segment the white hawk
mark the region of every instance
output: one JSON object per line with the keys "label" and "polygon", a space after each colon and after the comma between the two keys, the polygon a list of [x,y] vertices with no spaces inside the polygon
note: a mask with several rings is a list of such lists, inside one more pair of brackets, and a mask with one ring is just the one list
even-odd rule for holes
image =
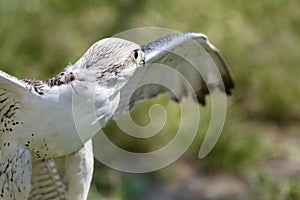
{"label": "white hawk", "polygon": [[[102,128],[112,118],[116,119],[124,113],[129,112],[137,102],[165,93],[175,100],[180,101],[182,97],[191,95],[191,91],[187,90],[186,81],[191,85],[199,103],[205,104],[205,96],[212,88],[220,88],[229,95],[234,85],[227,67],[217,49],[208,40],[206,36],[200,33],[179,33],[169,35],[142,46],[127,40],[116,38],[108,38],[100,40],[91,46],[87,51],[75,64],[67,66],[63,72],[48,80],[19,79],[0,71],[0,199],[86,199],[92,178],[93,166],[93,155],[91,138],[96,134],[91,128],[91,121],[95,116]],[[151,65],[151,63],[159,63],[171,67],[185,76],[186,80],[168,74],[160,73],[158,68]],[[139,81],[149,74],[158,81],[167,82],[173,87],[169,88],[155,84],[144,85],[138,88]],[[196,61],[200,63],[203,74],[194,69],[191,64],[185,60],[185,56],[199,57]],[[214,70],[206,69],[207,59],[214,62],[220,74],[218,80]],[[75,104],[80,119],[75,122],[73,114]],[[91,113],[84,107],[94,105],[95,113]],[[203,57],[203,53],[210,56]],[[131,95],[133,88],[135,92]],[[78,131],[78,127],[83,131]]]}

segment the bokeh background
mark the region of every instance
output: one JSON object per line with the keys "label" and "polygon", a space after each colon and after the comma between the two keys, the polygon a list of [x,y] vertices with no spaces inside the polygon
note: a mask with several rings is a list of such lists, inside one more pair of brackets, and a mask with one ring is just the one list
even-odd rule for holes
{"label": "bokeh background", "polygon": [[[181,158],[170,166],[155,172],[144,174],[126,174],[111,169],[97,162],[89,199],[123,200],[158,199],[166,200],[233,199],[300,199],[300,106],[299,102],[300,94],[299,78],[300,74],[300,0],[257,0],[251,1],[229,0],[175,0],[171,1],[151,0],[88,0],[84,1],[38,0],[0,0],[0,69],[19,77],[46,79],[58,73],[69,63],[74,63],[93,42],[132,28],[153,26],[168,28],[183,32],[188,31],[202,32],[208,35],[210,39],[221,51],[232,71],[236,85],[233,95],[228,100],[228,109],[226,123],[220,139],[211,153],[203,159],[198,159],[198,152],[206,130],[210,115],[209,102],[207,107],[199,107],[201,113],[200,130],[193,144]],[[108,137],[121,148],[137,152],[147,152],[161,147],[173,138],[179,121],[180,111],[178,105],[161,95],[160,98],[138,105],[132,114],[138,124],[145,125],[150,121],[146,111],[154,103],[162,103],[170,116],[163,130],[153,138],[145,139],[136,139],[123,134],[112,121],[104,130]]]}

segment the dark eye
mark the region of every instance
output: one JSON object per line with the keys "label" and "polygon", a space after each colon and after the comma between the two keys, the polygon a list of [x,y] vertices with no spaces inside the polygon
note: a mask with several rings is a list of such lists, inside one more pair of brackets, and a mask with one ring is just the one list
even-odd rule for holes
{"label": "dark eye", "polygon": [[133,53],[134,59],[137,59],[139,55],[137,48],[136,51],[135,49]]}

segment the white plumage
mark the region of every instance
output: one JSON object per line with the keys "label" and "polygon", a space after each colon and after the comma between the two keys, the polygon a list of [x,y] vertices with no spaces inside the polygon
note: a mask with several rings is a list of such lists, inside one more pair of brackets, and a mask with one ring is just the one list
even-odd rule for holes
{"label": "white plumage", "polygon": [[[108,38],[101,40],[90,47],[86,53],[73,65],[68,66],[63,72],[48,80],[44,81],[24,79],[18,79],[0,71],[0,194],[0,199],[86,199],[91,181],[93,169],[93,156],[91,139],[96,133],[94,124],[96,119],[102,128],[112,118],[117,118],[132,109],[136,102],[154,97],[161,93],[166,93],[172,98],[179,101],[185,96],[190,96],[195,92],[195,100],[203,104],[205,103],[205,96],[211,88],[219,88],[229,94],[233,87],[233,83],[225,63],[215,47],[210,44],[205,35],[198,33],[183,33],[169,35],[148,44],[140,46],[132,42],[116,38]],[[186,81],[178,76],[169,76],[152,63],[158,63],[167,65],[176,70],[186,78]],[[155,84],[150,84],[139,87],[145,80],[152,80],[156,82],[164,83],[170,87],[168,88]],[[192,85],[193,91],[188,91],[187,82]],[[74,121],[74,112],[79,118]],[[217,68],[210,67],[211,63],[215,64]],[[95,112],[91,112],[90,108],[95,108]]]}

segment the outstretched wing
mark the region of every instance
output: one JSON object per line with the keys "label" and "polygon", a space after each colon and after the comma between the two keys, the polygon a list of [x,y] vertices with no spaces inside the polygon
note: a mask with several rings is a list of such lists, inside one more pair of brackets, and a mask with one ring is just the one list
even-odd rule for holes
{"label": "outstretched wing", "polygon": [[118,108],[114,115],[115,119],[125,113],[130,111],[137,102],[155,97],[162,93],[166,93],[173,99],[180,101],[182,97],[193,95],[198,102],[205,105],[205,96],[212,89],[219,88],[227,94],[230,94],[234,84],[225,62],[217,49],[209,41],[206,36],[200,33],[180,33],[178,34],[171,34],[149,43],[141,47],[145,55],[146,67],[140,67],[122,89]]}
{"label": "outstretched wing", "polygon": [[[2,140],[1,136],[5,133],[8,133],[13,131],[15,127],[22,123],[25,119],[21,119],[20,115],[23,109],[28,107],[30,105],[34,105],[34,101],[35,102],[41,101],[39,95],[35,90],[39,89],[38,88],[38,83],[42,84],[42,82],[38,81],[23,80],[12,76],[0,70],[0,141]],[[35,85],[30,83],[35,81]]]}
{"label": "outstretched wing", "polygon": [[[28,105],[24,102],[33,102],[38,99],[39,94],[35,91],[33,86],[30,80],[22,80],[12,76],[0,70],[0,142],[2,143],[6,139],[1,136],[4,134],[6,134],[13,130],[14,126],[20,124],[23,119],[20,119],[20,114],[25,105]],[[28,172],[25,173],[28,178],[26,180],[22,180],[21,184],[30,186],[31,179],[32,174],[41,174],[40,178],[48,171],[46,170],[53,168],[53,164],[51,161],[52,159],[42,164],[34,164],[34,168],[31,174],[31,157],[29,162],[25,162],[19,159],[22,162],[30,165],[30,173]],[[32,152],[28,149],[24,147],[24,151],[27,151],[30,157]],[[29,189],[28,188],[26,195],[23,195],[26,200],[29,193]],[[16,140],[15,143],[23,148],[23,144],[18,144]],[[10,174],[8,172],[4,172],[2,176]],[[36,81],[32,81],[36,84],[42,82]],[[0,165],[5,165],[2,159]],[[10,192],[18,194],[17,192],[12,190]],[[44,180],[49,177],[43,176]],[[37,161],[33,163],[36,163],[43,161]],[[14,169],[19,171],[23,169],[21,169]],[[51,174],[55,177],[55,173]],[[56,185],[52,185],[52,187],[56,187]],[[37,180],[33,179],[34,183]],[[24,174],[19,178],[21,179]],[[9,143],[13,143],[10,140]],[[23,188],[22,186],[18,188]],[[32,197],[29,198],[32,199]]]}
{"label": "outstretched wing", "polygon": [[[0,70],[0,136],[5,132],[10,132],[13,130],[13,126],[21,120],[18,115],[21,111],[22,107],[26,107],[30,103],[39,101],[38,93],[33,90],[32,91],[33,85],[29,84],[29,80],[22,80],[12,76]],[[1,142],[1,137],[0,140]]]}

